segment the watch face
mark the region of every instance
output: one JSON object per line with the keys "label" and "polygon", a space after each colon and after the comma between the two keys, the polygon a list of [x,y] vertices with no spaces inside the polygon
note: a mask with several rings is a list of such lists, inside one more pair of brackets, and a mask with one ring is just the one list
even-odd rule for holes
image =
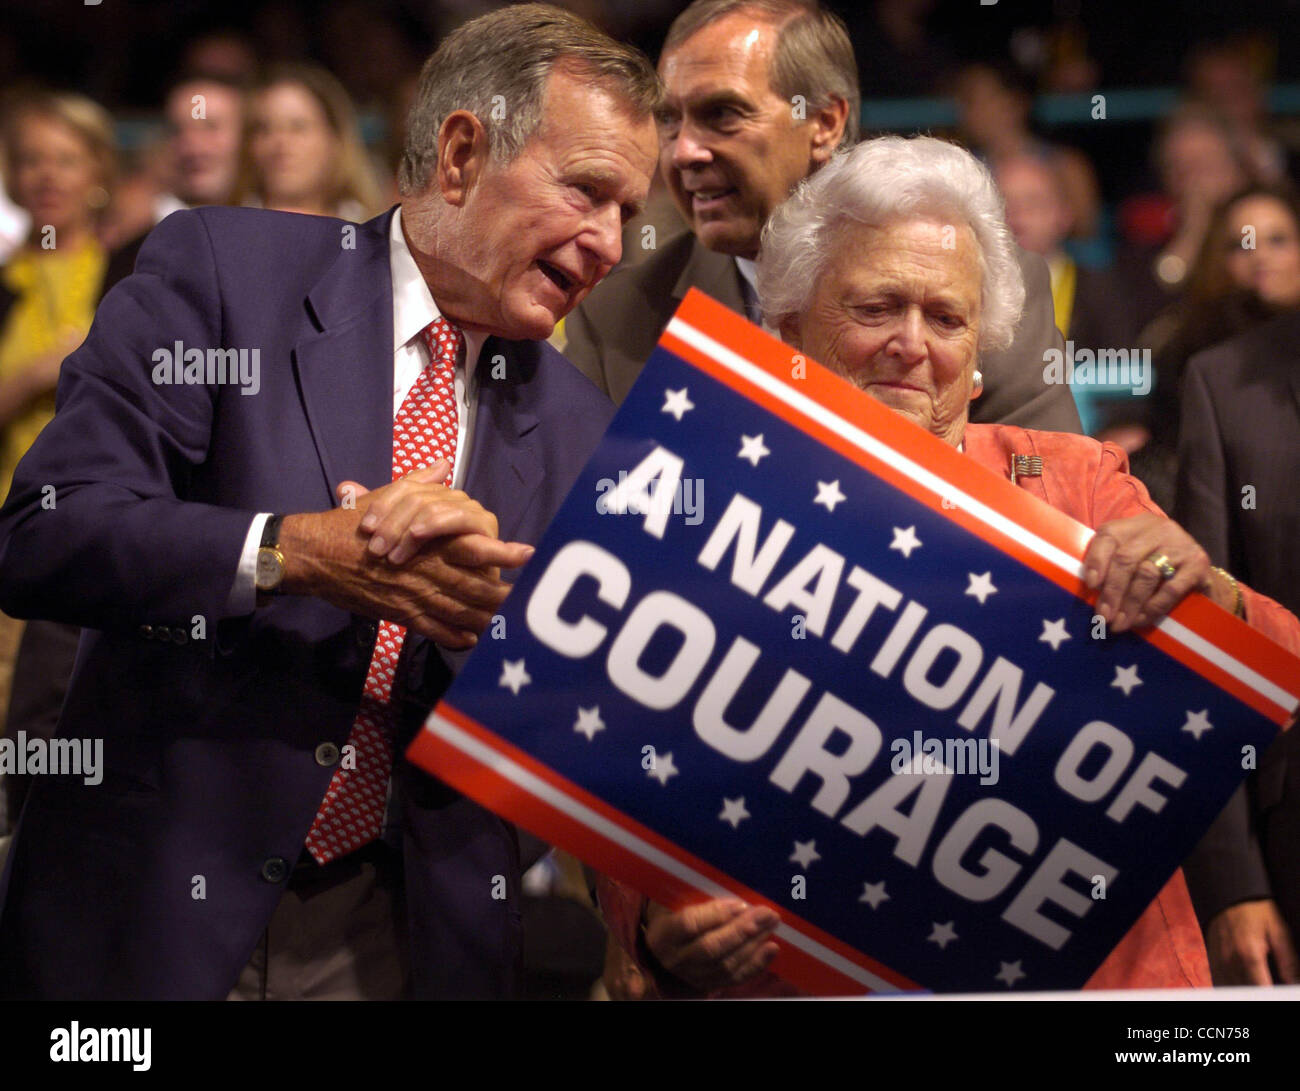
{"label": "watch face", "polygon": [[277,550],[262,547],[258,552],[256,561],[255,578],[256,587],[262,591],[270,591],[278,587],[283,575],[283,563]]}

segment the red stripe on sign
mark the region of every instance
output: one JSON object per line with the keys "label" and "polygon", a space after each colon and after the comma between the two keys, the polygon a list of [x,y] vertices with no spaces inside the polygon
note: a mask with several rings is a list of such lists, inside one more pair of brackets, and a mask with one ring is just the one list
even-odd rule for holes
{"label": "red stripe on sign", "polygon": [[[1296,679],[1294,671],[1287,679],[1283,665],[1290,654],[1270,640],[1261,647],[1244,647],[1240,632],[1259,635],[1244,622],[1202,595],[1191,595],[1169,616],[1241,662],[1258,664],[1253,668],[1266,678],[1286,678],[1286,684],[1294,686]],[[1178,639],[1158,629],[1146,629],[1139,634],[1162,651],[1186,665],[1257,712],[1281,726],[1288,722],[1292,711],[1274,702],[1226,668],[1199,654]],[[1214,637],[1204,636],[1206,632],[1214,632]],[[1271,651],[1274,662],[1269,662]]]}
{"label": "red stripe on sign", "polygon": [[[839,420],[819,421],[771,390],[756,384],[668,330],[660,340],[661,346],[936,512],[1009,555],[1089,604],[1096,603],[1096,592],[1034,548],[961,506],[944,507],[945,487],[964,494],[1080,563],[1093,531],[1008,482],[894,412],[821,365],[788,347],[693,288],[675,317],[745,359],[794,396],[810,398]],[[1169,617],[1286,693],[1292,693],[1300,664],[1286,650],[1200,594],[1192,594]],[[1137,634],[1278,724],[1285,724],[1296,706],[1278,703],[1233,672],[1232,664],[1216,664],[1175,637],[1153,628]],[[865,451],[837,425],[856,427],[943,480],[932,490],[903,470]]]}
{"label": "red stripe on sign", "polygon": [[[632,885],[674,910],[714,897],[735,896],[753,905],[766,905],[778,913],[784,925],[813,943],[775,937],[781,950],[771,969],[798,987],[816,995],[856,995],[873,989],[825,960],[838,958],[881,980],[879,984],[902,991],[919,990],[921,986],[807,922],[782,905],[744,886],[555,772],[453,706],[441,701],[407,750],[407,758],[500,815],[573,854],[604,873]],[[480,759],[453,740],[439,734],[438,717],[541,782],[579,810],[586,809],[651,850],[657,850],[722,890],[703,889],[644,856],[512,777],[510,770]],[[823,948],[826,958],[818,957],[816,947]]]}

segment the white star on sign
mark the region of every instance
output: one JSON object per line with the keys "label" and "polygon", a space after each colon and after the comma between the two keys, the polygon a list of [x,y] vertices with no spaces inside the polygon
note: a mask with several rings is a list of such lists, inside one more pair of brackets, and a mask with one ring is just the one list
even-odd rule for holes
{"label": "white star on sign", "polygon": [[738,828],[740,822],[747,818],[751,817],[745,806],[745,800],[743,796],[733,800],[724,798],[722,811],[718,816],[719,820],[729,822],[734,829]]}
{"label": "white star on sign", "polygon": [[815,839],[807,842],[794,841],[794,851],[788,859],[792,862],[797,862],[804,871],[816,860],[821,858],[820,854],[815,851]]}
{"label": "white star on sign", "polygon": [[862,903],[869,903],[873,909],[877,909],[882,902],[890,900],[890,896],[885,890],[885,880],[875,883],[863,883],[863,892],[858,901]]}
{"label": "white star on sign", "polygon": [[665,390],[665,402],[661,411],[672,414],[680,422],[684,414],[694,408],[694,403],[690,402],[687,396],[689,388],[683,388],[677,391]]}
{"label": "white star on sign", "polygon": [[953,926],[954,922],[950,921],[942,925],[936,922],[932,922],[932,931],[926,941],[936,943],[941,949],[946,949],[946,945],[958,938]]}
{"label": "white star on sign", "polygon": [[755,436],[742,435],[742,443],[738,457],[750,460],[752,465],[757,467],[761,459],[772,452],[763,444],[763,434]]}
{"label": "white star on sign", "polygon": [[1008,987],[1012,987],[1018,979],[1028,976],[1021,969],[1021,959],[1013,963],[1000,962],[1000,971],[995,976],[995,980],[1003,981]]}
{"label": "white star on sign", "polygon": [[1191,733],[1198,741],[1204,732],[1211,730],[1213,726],[1208,719],[1208,709],[1195,713],[1186,711],[1187,719],[1181,730]]}
{"label": "white star on sign", "polygon": [[589,709],[579,707],[577,719],[574,725],[574,731],[584,734],[590,742],[598,732],[606,727],[601,718],[598,705]]}
{"label": "white star on sign", "polygon": [[1137,673],[1137,667],[1134,665],[1126,668],[1116,667],[1116,678],[1109,684],[1113,687],[1123,689],[1125,696],[1130,695],[1132,689],[1137,686],[1143,684]]}
{"label": "white star on sign", "polygon": [[991,580],[991,572],[987,572],[979,576],[968,572],[969,584],[965,594],[976,597],[982,606],[990,594],[996,593],[996,589]]}
{"label": "white star on sign", "polygon": [[671,751],[661,755],[655,756],[652,766],[648,771],[648,775],[653,778],[658,779],[661,785],[666,785],[670,777],[679,773],[673,762],[673,757]]}
{"label": "white star on sign", "polygon": [[845,495],[839,490],[839,481],[828,482],[817,481],[818,493],[814,503],[824,505],[828,511],[833,513],[835,506],[846,499]]}
{"label": "white star on sign", "polygon": [[525,670],[525,662],[523,658],[515,661],[503,661],[502,673],[498,683],[499,686],[511,688],[513,694],[517,695],[523,686],[529,684],[532,680]]}
{"label": "white star on sign", "polygon": [[906,558],[910,558],[910,552],[922,545],[921,541],[916,537],[914,525],[904,529],[892,527],[894,537],[889,549],[900,551]]}
{"label": "white star on sign", "polygon": [[1051,644],[1053,651],[1058,650],[1061,643],[1071,638],[1065,627],[1065,619],[1061,618],[1054,622],[1043,621],[1043,632],[1038,641]]}

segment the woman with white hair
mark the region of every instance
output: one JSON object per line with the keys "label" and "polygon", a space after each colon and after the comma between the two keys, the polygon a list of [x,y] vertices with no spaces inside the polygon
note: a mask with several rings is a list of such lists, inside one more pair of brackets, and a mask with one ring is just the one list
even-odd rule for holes
{"label": "woman with white hair", "polygon": [[[758,262],[758,292],[766,320],[786,342],[992,471],[1097,531],[1085,554],[1086,583],[1099,591],[1096,610],[1114,633],[1154,624],[1191,592],[1200,591],[1293,651],[1300,654],[1300,620],[1211,564],[1204,550],[1150,500],[1119,447],[1082,436],[967,423],[968,402],[980,394],[979,353],[1010,344],[1023,305],[1024,287],[998,193],[987,170],[969,152],[938,139],[886,137],[858,144],[804,182],[768,221]],[[791,990],[765,971],[778,950],[770,938],[779,920],[772,909],[723,899],[672,912],[615,883],[602,881],[601,904],[621,951],[613,951],[605,980],[613,995],[768,995]],[[1207,957],[1183,877],[1178,871],[1090,980],[1089,988],[1210,985]],[[1042,459],[1026,477],[1017,459]]]}

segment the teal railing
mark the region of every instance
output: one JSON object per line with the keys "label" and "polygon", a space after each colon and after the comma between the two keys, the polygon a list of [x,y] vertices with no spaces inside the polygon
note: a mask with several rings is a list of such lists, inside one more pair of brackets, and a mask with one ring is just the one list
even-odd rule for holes
{"label": "teal railing", "polygon": [[[955,102],[949,97],[865,99],[862,106],[862,125],[865,132],[883,131],[906,132],[951,128],[958,122]],[[1180,91],[1176,88],[1162,87],[1143,89],[1109,89],[1096,92],[1105,96],[1105,120],[1134,123],[1155,121],[1167,115],[1179,101]],[[1046,94],[1035,99],[1033,116],[1043,126],[1048,128],[1093,122],[1094,94]],[[134,150],[158,134],[161,123],[155,116],[118,119],[116,127],[119,146],[126,151]],[[1300,84],[1283,84],[1273,88],[1269,96],[1271,110],[1276,116],[1300,115]],[[362,135],[367,144],[373,146],[381,142],[386,134],[385,122],[379,115],[370,114],[361,116]]]}

